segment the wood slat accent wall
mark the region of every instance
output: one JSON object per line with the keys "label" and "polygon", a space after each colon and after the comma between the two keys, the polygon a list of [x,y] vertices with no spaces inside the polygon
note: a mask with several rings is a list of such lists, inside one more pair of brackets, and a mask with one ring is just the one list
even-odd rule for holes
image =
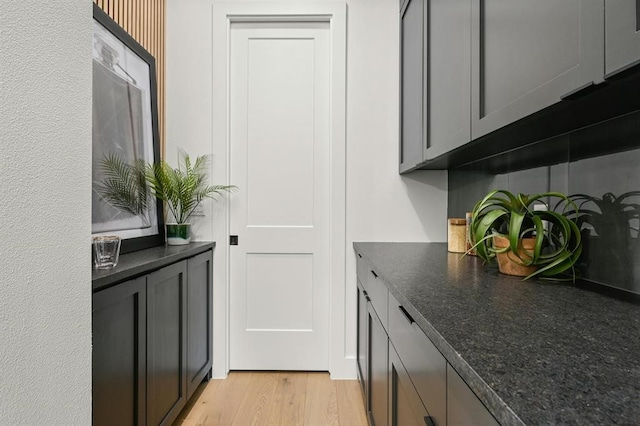
{"label": "wood slat accent wall", "polygon": [[156,60],[156,68],[158,86],[157,90],[158,98],[158,121],[160,138],[161,154],[164,159],[165,152],[165,43],[165,33],[166,21],[165,17],[166,5],[166,0],[93,0],[100,7],[151,54]]}

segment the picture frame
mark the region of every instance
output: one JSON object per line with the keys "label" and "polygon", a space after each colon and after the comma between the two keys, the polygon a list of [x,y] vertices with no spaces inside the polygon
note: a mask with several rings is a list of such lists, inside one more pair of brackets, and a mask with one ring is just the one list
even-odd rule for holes
{"label": "picture frame", "polygon": [[105,158],[113,154],[128,164],[133,164],[141,160],[145,163],[158,163],[160,159],[160,146],[158,122],[157,85],[155,58],[147,51],[94,2],[93,7],[93,119],[92,143],[93,147],[92,172],[92,236],[118,235],[122,240],[121,254],[165,244],[163,203],[155,198],[143,213],[133,214],[111,204],[99,189],[106,178],[102,165]]}

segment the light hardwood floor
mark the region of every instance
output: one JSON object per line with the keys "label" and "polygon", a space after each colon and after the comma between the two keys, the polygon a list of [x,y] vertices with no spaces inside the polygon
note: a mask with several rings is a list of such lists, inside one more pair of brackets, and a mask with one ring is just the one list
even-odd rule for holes
{"label": "light hardwood floor", "polygon": [[266,425],[281,426],[367,426],[362,396],[358,382],[354,380],[331,380],[328,373],[318,372],[231,372],[226,380],[212,380],[200,386],[191,401],[183,411],[174,424],[186,426],[206,425],[235,426]]}

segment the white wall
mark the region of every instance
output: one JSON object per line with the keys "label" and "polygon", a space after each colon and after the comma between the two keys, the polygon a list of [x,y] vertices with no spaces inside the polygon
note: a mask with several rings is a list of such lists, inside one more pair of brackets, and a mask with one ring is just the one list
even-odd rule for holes
{"label": "white wall", "polygon": [[89,425],[91,421],[91,271],[90,247],[91,202],[91,3],[74,0],[59,0],[51,8],[39,1],[3,1],[0,7],[0,206],[0,281],[0,424],[25,424]]}
{"label": "white wall", "polygon": [[[345,328],[332,331],[344,347],[345,359],[355,359],[355,319],[356,315],[355,286],[355,259],[352,248],[353,241],[446,241],[447,172],[418,172],[405,177],[398,176],[399,43],[398,0],[348,0],[347,65],[347,275]],[[227,58],[212,58],[211,0],[168,0],[167,19],[167,152],[170,162],[174,157],[178,145],[193,154],[213,153],[215,169],[213,173],[214,183],[226,183],[226,159],[216,156],[221,141],[212,140],[212,116],[218,112],[212,110],[212,96],[226,96],[212,92],[212,66]],[[227,298],[221,287],[226,277],[226,258],[222,255],[227,239],[223,204],[205,206],[206,217],[196,221],[196,238],[202,240],[215,239],[219,244],[214,262],[215,298]],[[224,339],[219,331],[214,337],[214,360],[225,356]],[[227,315],[218,309],[215,330]],[[351,362],[350,376],[355,377],[355,363]]]}

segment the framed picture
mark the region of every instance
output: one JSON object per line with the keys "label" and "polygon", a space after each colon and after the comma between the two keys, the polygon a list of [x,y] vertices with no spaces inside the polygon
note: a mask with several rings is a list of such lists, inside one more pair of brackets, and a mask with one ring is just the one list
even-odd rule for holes
{"label": "framed picture", "polygon": [[121,159],[124,164],[134,165],[141,161],[145,163],[156,163],[160,161],[160,154],[157,106],[157,91],[155,59],[100,8],[93,3],[93,127],[92,136],[93,152],[92,175],[93,182],[92,199],[92,236],[116,235],[122,238],[121,254],[164,244],[163,203],[152,197],[147,205],[132,212],[119,207],[105,196],[102,189],[107,176],[104,167],[104,160],[109,157]]}

